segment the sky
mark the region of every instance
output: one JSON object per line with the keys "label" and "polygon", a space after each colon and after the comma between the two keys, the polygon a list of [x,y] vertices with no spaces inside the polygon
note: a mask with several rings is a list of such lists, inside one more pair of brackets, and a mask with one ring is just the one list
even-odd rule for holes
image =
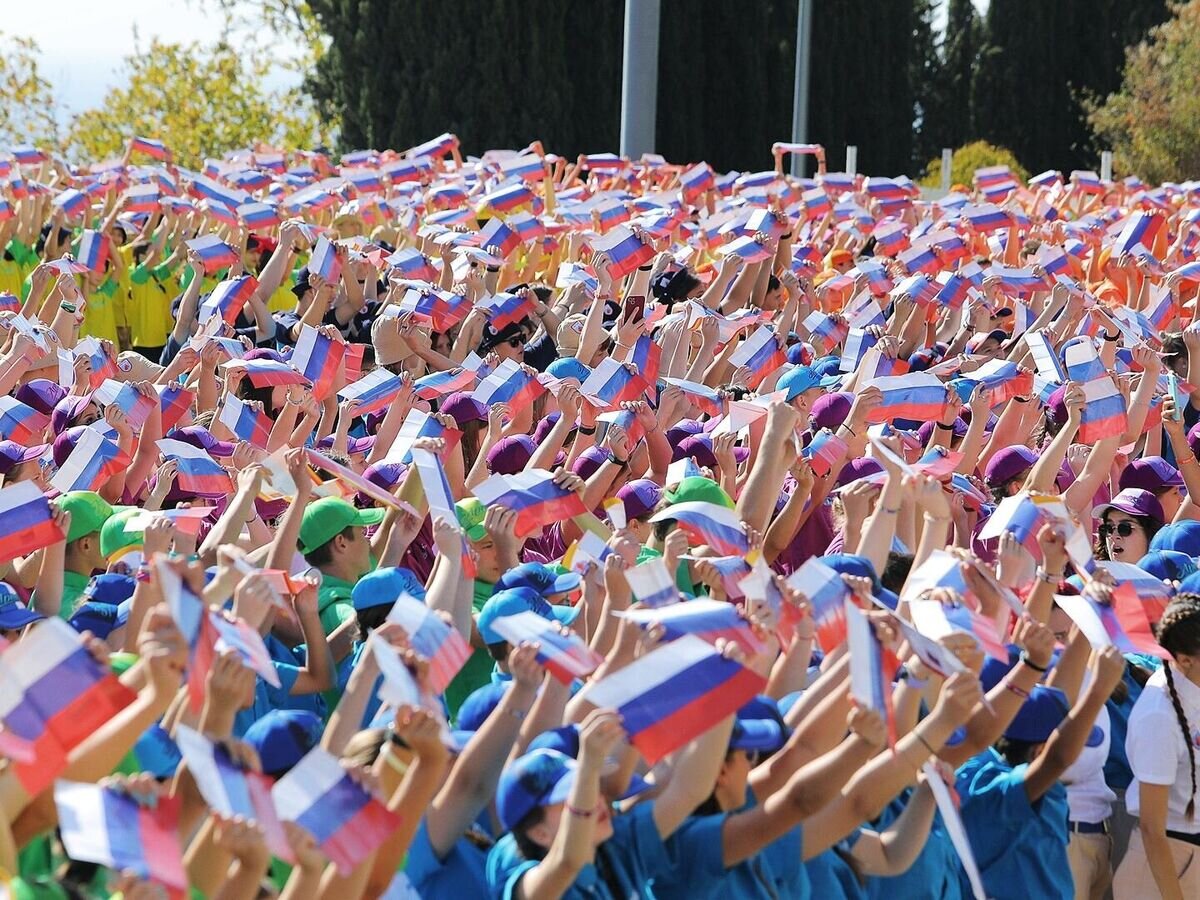
{"label": "sky", "polygon": [[[168,42],[212,42],[220,36],[223,20],[212,4],[194,0],[117,0],[103,4],[90,0],[56,0],[52,3],[24,2],[5,3],[4,17],[0,18],[0,33],[34,38],[39,45],[43,75],[52,83],[66,114],[98,106],[107,90],[123,82],[120,73],[123,59],[155,37]],[[288,84],[291,77],[281,72],[271,87]]]}

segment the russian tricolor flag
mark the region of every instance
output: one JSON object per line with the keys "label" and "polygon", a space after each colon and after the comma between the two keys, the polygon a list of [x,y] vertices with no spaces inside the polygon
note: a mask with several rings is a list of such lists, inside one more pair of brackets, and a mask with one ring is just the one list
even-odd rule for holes
{"label": "russian tricolor flag", "polygon": [[86,193],[73,188],[67,188],[57,195],[52,202],[55,207],[61,209],[67,217],[73,218],[81,216],[89,209],[89,199]]}
{"label": "russian tricolor flag", "polygon": [[922,372],[874,379],[869,383],[879,388],[883,396],[883,404],[872,412],[868,421],[874,423],[891,421],[898,418],[920,421],[935,421],[941,413],[946,403],[946,386],[934,375]]}
{"label": "russian tricolor flag", "polygon": [[456,368],[450,370],[432,373],[416,380],[414,390],[418,397],[425,400],[434,400],[452,393],[468,390],[474,386],[476,379],[475,373],[462,368]]}
{"label": "russian tricolor flag", "polygon": [[586,699],[598,707],[614,709],[621,715],[626,732],[647,763],[653,765],[730,715],[765,688],[765,679],[753,671],[725,658],[705,641],[692,635],[685,636],[658,648],[617,672],[585,688]]}
{"label": "russian tricolor flag", "polygon": [[858,706],[878,712],[888,726],[889,744],[895,745],[895,717],[892,705],[892,678],[898,665],[892,655],[882,646],[866,613],[857,606],[850,596],[843,601],[847,627],[847,643],[850,660],[850,693]]}
{"label": "russian tricolor flag", "polygon": [[336,248],[323,234],[318,240],[311,255],[308,265],[309,274],[319,274],[327,283],[335,283],[340,275],[341,271],[341,262],[338,257]]}
{"label": "russian tricolor flag", "polygon": [[800,592],[808,599],[816,627],[816,638],[824,653],[830,653],[846,642],[847,631],[845,607],[845,601],[851,594],[841,575],[814,557],[809,559],[787,579],[788,585]]}
{"label": "russian tricolor flag", "polygon": [[344,343],[324,335],[316,328],[306,324],[302,329],[289,363],[313,384],[313,397],[321,402],[330,394],[345,352]]}
{"label": "russian tricolor flag", "polygon": [[1067,374],[1046,333],[1042,330],[1028,331],[1024,334],[1024,338],[1030,349],[1037,373],[1047,380],[1060,384],[1064,383],[1067,379]]}
{"label": "russian tricolor flag", "polygon": [[519,178],[526,181],[540,181],[545,171],[543,160],[535,155],[524,155],[502,161],[499,166],[501,174],[507,178]]}
{"label": "russian tricolor flag", "polygon": [[750,623],[740,615],[738,607],[730,602],[699,598],[691,601],[675,603],[659,607],[634,610],[620,614],[622,618],[635,623],[644,628],[657,624],[663,625],[666,640],[675,640],[685,635],[694,635],[714,645],[721,639],[737,642],[750,656],[762,652],[764,645],[754,633]]}
{"label": "russian tricolor flag", "polygon": [[484,207],[500,213],[510,212],[531,203],[534,196],[532,191],[522,182],[506,185],[485,195],[482,201]]}
{"label": "russian tricolor flag", "polygon": [[822,429],[813,438],[808,446],[804,448],[801,454],[809,463],[815,475],[819,478],[825,477],[831,471],[833,466],[838,464],[845,458],[847,451],[847,444],[828,429]]}
{"label": "russian tricolor flag", "polygon": [[165,161],[168,157],[168,150],[163,141],[137,136],[131,140],[131,149],[135,151],[139,151],[155,159]]}
{"label": "russian tricolor flag", "polygon": [[114,405],[125,414],[131,428],[138,432],[143,427],[146,421],[157,405],[154,398],[145,396],[130,384],[108,379],[93,392],[93,399],[103,407]]}
{"label": "russian tricolor flag", "polygon": [[1075,170],[1071,173],[1070,178],[1083,193],[1090,194],[1102,194],[1104,190],[1099,177],[1095,172],[1084,170]]}
{"label": "russian tricolor flag", "polygon": [[1144,313],[1146,318],[1156,331],[1161,332],[1167,331],[1169,326],[1178,315],[1178,309],[1173,299],[1170,289],[1163,285],[1152,285],[1149,304]]}
{"label": "russian tricolor flag", "polygon": [[999,279],[1001,289],[1008,293],[1020,296],[1025,296],[1046,289],[1047,285],[1031,268],[1025,268],[1019,269],[993,265],[988,273]]}
{"label": "russian tricolor flag", "polygon": [[1027,396],[1033,389],[1031,372],[1021,370],[1016,363],[1001,359],[990,361],[967,376],[955,379],[950,383],[957,391],[964,403],[968,401],[977,386],[983,385],[990,407],[998,406],[1015,396]]}
{"label": "russian tricolor flag", "polygon": [[395,271],[411,279],[431,281],[437,278],[438,272],[427,257],[419,249],[410,247],[398,250],[384,261]]}
{"label": "russian tricolor flag", "polygon": [[159,450],[166,459],[176,461],[178,468],[176,483],[180,490],[192,494],[203,496],[220,496],[233,493],[233,483],[227,471],[205,451],[190,444],[172,439],[161,439],[155,443]]}
{"label": "russian tricolor flag", "polygon": [[486,250],[490,247],[498,247],[501,258],[506,258],[512,254],[521,243],[520,237],[513,231],[499,217],[492,217],[480,231],[477,238],[478,245]]}
{"label": "russian tricolor flag", "polygon": [[179,820],[182,801],[180,797],[159,797],[152,806],[141,805],[133,796],[118,789],[65,781],[55,786],[54,794],[61,840],[70,859],[103,865],[116,872],[131,871],[141,878],[156,882],[182,895],[187,889],[187,878],[183,863],[179,832]]}
{"label": "russian tricolor flag", "polygon": [[0,563],[7,562],[63,540],[64,534],[56,524],[46,496],[30,481],[23,481],[0,489]]}
{"label": "russian tricolor flag", "polygon": [[808,332],[810,340],[822,355],[828,354],[848,337],[849,327],[844,321],[836,320],[827,314],[819,310],[813,310],[801,324],[802,329]]}
{"label": "russian tricolor flag", "polygon": [[692,403],[703,412],[713,417],[724,415],[726,406],[725,400],[716,389],[703,384],[673,377],[665,377],[661,379],[665,384],[680,388]]}
{"label": "russian tricolor flag", "polygon": [[601,238],[592,242],[592,248],[595,253],[602,253],[608,258],[609,264],[608,268],[610,276],[615,280],[623,278],[654,257],[654,248],[649,244],[645,243],[631,231],[623,226],[616,226]]}
{"label": "russian tricolor flag", "polygon": [[1109,572],[1115,578],[1116,589],[1130,592],[1140,603],[1151,625],[1158,622],[1175,592],[1170,585],[1134,564],[1112,561],[1097,561],[1098,566]]}
{"label": "russian tricolor flag", "polygon": [[530,316],[534,308],[528,295],[524,293],[518,294],[501,292],[479,304],[479,308],[484,309],[493,328],[498,331],[513,323],[518,322]]}
{"label": "russian tricolor flag", "polygon": [[511,360],[505,360],[484,378],[473,392],[472,397],[487,406],[497,403],[506,403],[512,408],[517,408],[534,400],[545,391],[545,387],[533,376],[524,371],[520,365]]}
{"label": "russian tricolor flag", "polygon": [[597,409],[606,410],[619,408],[622,403],[640,399],[648,388],[646,381],[639,375],[632,373],[621,363],[611,357],[606,357],[590,374],[580,389],[583,396]]}
{"label": "russian tricolor flag", "polygon": [[294,822],[307,830],[325,855],[342,875],[347,875],[381,845],[399,824],[399,817],[351,778],[337,758],[318,746],[309,752],[297,765],[275,784],[271,794],[280,820]]}
{"label": "russian tricolor flag", "polygon": [[160,392],[160,405],[162,416],[162,429],[165,434],[177,426],[186,425],[191,417],[191,408],[196,399],[196,393],[176,383],[166,385],[157,385],[156,389]]}
{"label": "russian tricolor flag", "polygon": [[61,493],[80,490],[95,491],[113,475],[130,465],[130,458],[115,442],[104,436],[93,426],[88,425],[63,465],[51,480],[50,485]]}
{"label": "russian tricolor flag", "polygon": [[237,360],[228,364],[227,368],[235,366],[243,368],[250,383],[254,388],[276,386],[301,385],[308,386],[308,380],[288,363],[267,358],[248,360]]}
{"label": "russian tricolor flag", "polygon": [[199,255],[203,263],[206,274],[231,266],[238,261],[238,256],[235,250],[214,234],[207,234],[185,242],[187,246]]}
{"label": "russian tricolor flag", "polygon": [[92,272],[102,272],[108,257],[108,240],[99,230],[86,229],[81,233],[76,260]]}
{"label": "russian tricolor flag", "polygon": [[359,401],[357,416],[363,416],[381,410],[392,403],[403,387],[403,378],[379,367],[360,379],[344,386],[337,394],[338,399],[342,401],[354,399]]}
{"label": "russian tricolor flag", "polygon": [[662,349],[649,334],[643,334],[638,339],[623,361],[634,366],[648,386],[656,385],[660,371],[661,355]]}
{"label": "russian tricolor flag", "polygon": [[715,177],[712,168],[706,163],[700,162],[683,172],[680,177],[680,181],[685,199],[690,202],[707,190],[712,188],[715,183]]}
{"label": "russian tricolor flag", "polygon": [[575,678],[583,678],[595,671],[603,661],[603,657],[591,649],[581,637],[573,632],[564,634],[557,622],[543,617],[532,611],[525,611],[512,616],[497,619],[492,624],[493,629],[515,648],[525,642],[538,646],[537,658],[554,678],[564,684],[570,684]]}
{"label": "russian tricolor flag", "polygon": [[15,772],[29,796],[35,796],[50,785],[67,765],[67,754],[137,697],[106,667],[95,660],[75,630],[63,620],[52,616],[34,627],[22,639],[8,646],[0,657],[0,718],[6,731],[34,746],[35,761],[16,765]]}
{"label": "russian tricolor flag", "polygon": [[9,395],[0,396],[0,439],[13,441],[24,446],[34,445],[41,440],[49,423],[49,417]]}
{"label": "russian tricolor flag", "polygon": [[984,203],[964,207],[959,211],[961,217],[969,228],[977,232],[984,234],[1009,228],[1012,224],[1012,217],[1008,212],[990,203]]}
{"label": "russian tricolor flag", "polygon": [[203,326],[214,314],[231,325],[235,324],[239,314],[258,288],[258,280],[252,275],[247,274],[220,282],[200,306],[198,313],[198,321]]}
{"label": "russian tricolor flag", "polygon": [[586,512],[581,495],[554,484],[552,473],[538,469],[528,469],[513,476],[493,475],[475,487],[472,493],[486,506],[499,505],[517,513],[516,531],[519,537],[528,536],[547,524],[564,521]]}
{"label": "russian tricolor flag", "polygon": [[246,441],[260,449],[267,449],[271,430],[270,420],[265,413],[256,411],[245,402],[233,394],[227,394],[217,419],[230,430],[239,440]]}
{"label": "russian tricolor flag", "polygon": [[[673,577],[661,557],[653,557],[625,571],[625,576],[631,591],[641,607],[648,609],[656,609],[679,602],[680,596]],[[614,520],[614,526],[625,527],[620,525]]]}
{"label": "russian tricolor flag", "polygon": [[1113,591],[1111,605],[1103,605],[1083,595],[1057,595],[1054,600],[1075,622],[1094,647],[1114,646],[1123,653],[1142,653],[1166,660],[1170,657],[1154,638],[1149,620],[1135,592],[1118,588]]}
{"label": "russian tricolor flag", "polygon": [[228,187],[203,175],[196,175],[192,178],[189,191],[192,195],[200,199],[205,198],[215,200],[235,209],[242,204],[251,202],[252,198],[246,191]]}
{"label": "russian tricolor flag", "polygon": [[748,384],[751,389],[757,389],[767,376],[786,363],[786,355],[779,345],[779,341],[774,332],[769,326],[762,325],[742,343],[729,359],[730,364],[736,367],[745,367],[750,373]]}
{"label": "russian tricolor flag", "polygon": [[751,548],[742,524],[734,511],[717,504],[698,501],[689,501],[674,504],[652,516],[650,522],[674,521],[696,542],[708,545],[722,555],[744,556]]}
{"label": "russian tricolor flag", "polygon": [[873,230],[872,235],[876,242],[877,251],[888,256],[893,256],[905,250],[910,246],[908,225],[901,221],[888,221],[879,223]]}
{"label": "russian tricolor flag", "polygon": [[282,223],[282,218],[277,208],[271,204],[258,201],[239,205],[236,209],[237,216],[247,228],[256,229],[266,229],[276,227]]}
{"label": "russian tricolor flag", "polygon": [[439,694],[443,692],[471,655],[471,648],[459,632],[440,618],[424,603],[404,593],[397,598],[388,616],[388,621],[400,625],[404,630],[413,649],[429,661],[428,686],[433,693]]}
{"label": "russian tricolor flag", "polygon": [[929,244],[920,244],[900,253],[897,257],[898,261],[911,273],[920,273],[935,274],[941,269],[942,263]]}

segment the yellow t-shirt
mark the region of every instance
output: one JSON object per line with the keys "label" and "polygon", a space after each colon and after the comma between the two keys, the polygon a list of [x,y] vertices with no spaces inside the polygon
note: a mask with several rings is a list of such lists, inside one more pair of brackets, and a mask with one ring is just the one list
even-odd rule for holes
{"label": "yellow t-shirt", "polygon": [[117,312],[118,303],[114,301],[118,285],[109,277],[100,287],[87,295],[84,317],[80,333],[81,337],[93,337],[110,340],[115,345],[119,343]]}
{"label": "yellow t-shirt", "polygon": [[174,325],[170,310],[172,296],[170,292],[172,271],[164,265],[150,268],[140,264],[129,271],[127,317],[133,347],[159,348],[165,345]]}

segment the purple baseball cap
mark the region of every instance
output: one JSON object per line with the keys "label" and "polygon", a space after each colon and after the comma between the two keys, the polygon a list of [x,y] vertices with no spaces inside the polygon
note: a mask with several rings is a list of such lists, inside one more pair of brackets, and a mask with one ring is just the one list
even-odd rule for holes
{"label": "purple baseball cap", "polygon": [[0,475],[6,476],[10,474],[12,470],[22,463],[40,458],[48,448],[48,444],[43,444],[27,447],[11,440],[1,440],[0,445]]}
{"label": "purple baseball cap", "polygon": [[[713,449],[713,441],[710,435],[703,434],[684,437],[675,448],[673,454],[673,461],[691,456],[699,466],[714,469],[719,465]],[[734,457],[737,462],[743,462],[749,455],[749,448],[739,447],[734,447]]]}
{"label": "purple baseball cap", "polygon": [[74,449],[78,441],[86,430],[86,426],[73,426],[55,437],[52,447],[52,454],[55,465],[61,467]]}
{"label": "purple baseball cap", "polygon": [[835,483],[836,488],[840,488],[860,479],[885,471],[881,464],[873,458],[867,457],[861,457],[847,462],[840,471]]}
{"label": "purple baseball cap", "polygon": [[[347,444],[347,454],[352,455],[369,452],[374,446],[376,442],[375,434],[364,437],[349,437]],[[330,435],[320,440],[317,445],[318,449],[325,450],[331,449],[334,444],[334,436]]]}
{"label": "purple baseball cap", "polygon": [[691,419],[683,419],[667,430],[666,435],[668,441],[673,447],[678,445],[682,440],[691,435],[700,434],[704,432],[704,425],[697,420]]}
{"label": "purple baseball cap", "polygon": [[1021,445],[1011,445],[1000,450],[989,459],[984,471],[984,479],[989,485],[996,486],[1012,480],[1035,465],[1038,459],[1037,454],[1027,446]]}
{"label": "purple baseball cap", "polygon": [[267,348],[255,348],[246,352],[243,358],[245,360],[266,359],[281,362],[286,361],[280,353],[274,350]]}
{"label": "purple baseball cap", "polygon": [[556,411],[551,413],[539,421],[533,433],[533,439],[534,443],[540,445],[545,439],[553,428],[561,418],[561,413]]}
{"label": "purple baseball cap", "polygon": [[[927,421],[921,425],[917,432],[918,438],[922,446],[926,445],[930,439],[937,424],[932,421]],[[960,417],[957,417],[951,427],[953,436],[958,437],[966,436],[969,424]]]}
{"label": "purple baseball cap", "polygon": [[1127,488],[1139,488],[1156,494],[1167,489],[1185,486],[1178,469],[1160,456],[1149,456],[1133,461],[1122,471],[1119,481],[1119,487],[1123,490]]}
{"label": "purple baseball cap", "polygon": [[486,461],[489,471],[494,474],[507,475],[514,475],[524,470],[536,449],[533,439],[527,435],[513,435],[500,440],[487,452]]}
{"label": "purple baseball cap", "polygon": [[586,479],[596,472],[608,458],[607,451],[596,446],[592,446],[579,455],[572,465],[572,472],[582,478]]}
{"label": "purple baseball cap", "polygon": [[92,402],[91,393],[81,395],[68,395],[63,397],[55,406],[51,414],[51,428],[55,435],[59,435],[73,424],[73,420],[82,414]]}
{"label": "purple baseball cap", "polygon": [[464,424],[474,421],[486,422],[488,413],[486,406],[464,392],[457,392],[447,396],[440,406],[439,412],[446,414],[452,417],[460,429]]}
{"label": "purple baseball cap", "polygon": [[1110,509],[1115,509],[1132,516],[1147,516],[1161,523],[1165,521],[1165,515],[1161,505],[1156,497],[1149,491],[1138,488],[1127,488],[1122,490],[1107,503],[1099,505],[1092,510],[1092,517],[1099,519]]}
{"label": "purple baseball cap", "polygon": [[363,477],[373,484],[385,490],[390,491],[400,482],[407,470],[406,466],[400,463],[390,462],[379,462],[367,466],[363,473]]}
{"label": "purple baseball cap", "polygon": [[662,487],[650,479],[637,479],[627,483],[617,491],[616,496],[623,504],[627,520],[639,519],[650,515],[656,508],[661,500],[663,493]]}
{"label": "purple baseball cap", "polygon": [[819,397],[813,404],[810,415],[811,422],[816,430],[823,428],[834,430],[846,421],[852,405],[853,394],[849,392],[835,392]]}
{"label": "purple baseball cap", "polygon": [[44,415],[51,415],[57,403],[67,395],[67,390],[55,382],[45,379],[34,379],[18,388],[15,394],[16,399],[33,408]]}
{"label": "purple baseball cap", "polygon": [[233,442],[221,441],[215,438],[207,428],[197,425],[193,425],[173,430],[171,437],[203,450],[215,457],[229,457],[233,455],[236,446]]}
{"label": "purple baseball cap", "polygon": [[1065,425],[1068,420],[1068,412],[1065,403],[1065,398],[1066,386],[1061,386],[1053,391],[1047,400],[1047,410],[1052,421],[1059,426]]}

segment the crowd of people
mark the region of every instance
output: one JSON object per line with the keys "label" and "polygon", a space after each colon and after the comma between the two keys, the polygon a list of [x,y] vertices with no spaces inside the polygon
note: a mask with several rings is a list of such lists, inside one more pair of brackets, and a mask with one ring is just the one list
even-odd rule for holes
{"label": "crowd of people", "polygon": [[[907,179],[829,172],[821,146],[775,144],[773,170],[719,175],[710,166],[596,154],[566,160],[539,145],[469,157],[449,133],[409,150],[332,155],[253,147],[189,171],[156,139],[133,137],[123,158],[77,169],[32,146],[0,156],[0,874],[12,897],[427,898],[1200,898],[1200,324],[1200,186],[1049,172],[1026,179],[998,165],[933,200]],[[789,153],[813,158],[815,178],[785,175]]]}

